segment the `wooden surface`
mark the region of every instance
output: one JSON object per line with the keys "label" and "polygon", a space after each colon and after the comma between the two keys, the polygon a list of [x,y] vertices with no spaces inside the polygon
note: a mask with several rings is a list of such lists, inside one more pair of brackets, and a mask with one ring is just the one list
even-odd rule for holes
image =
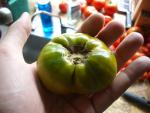
{"label": "wooden surface", "polygon": [[[122,97],[121,97],[113,103],[105,112],[106,113],[150,113],[150,111],[148,111],[142,108],[140,108],[132,103],[126,100]],[[145,98],[150,100],[150,82],[148,81],[144,81],[146,82],[137,82],[130,87],[127,91],[128,91],[132,92],[141,96],[144,96]]]}

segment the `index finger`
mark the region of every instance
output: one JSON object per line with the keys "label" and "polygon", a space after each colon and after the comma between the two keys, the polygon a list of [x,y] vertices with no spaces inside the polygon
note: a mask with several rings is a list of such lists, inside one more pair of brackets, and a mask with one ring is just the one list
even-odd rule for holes
{"label": "index finger", "polygon": [[77,32],[79,32],[87,34],[94,37],[94,36],[98,35],[97,34],[101,29],[104,25],[104,16],[102,14],[98,13],[96,14],[94,14],[87,18],[84,22],[80,27]]}

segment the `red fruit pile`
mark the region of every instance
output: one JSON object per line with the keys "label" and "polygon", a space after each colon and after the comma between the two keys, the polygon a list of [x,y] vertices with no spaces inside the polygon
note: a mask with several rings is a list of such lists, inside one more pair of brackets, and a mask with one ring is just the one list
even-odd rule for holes
{"label": "red fruit pile", "polygon": [[118,12],[117,11],[117,5],[115,3],[109,2],[112,0],[86,0],[86,3],[81,5],[81,11],[84,17],[86,18],[92,14],[95,13],[100,12],[104,14],[105,15],[107,15],[113,17],[114,13]]}
{"label": "red fruit pile", "polygon": [[[142,56],[146,56],[150,57],[150,40],[148,41],[146,41],[143,46],[141,46],[137,52],[129,59],[121,69],[122,70],[123,70],[131,63],[138,58]],[[110,48],[111,50],[115,50],[125,37],[129,34],[133,32],[137,32],[142,33],[142,32],[141,28],[136,26],[137,27],[132,27],[125,32],[120,38],[116,40],[112,46]],[[144,73],[144,75],[139,79],[142,80],[149,79],[150,81],[150,70]],[[146,40],[150,37],[144,37],[145,39],[143,40]]]}

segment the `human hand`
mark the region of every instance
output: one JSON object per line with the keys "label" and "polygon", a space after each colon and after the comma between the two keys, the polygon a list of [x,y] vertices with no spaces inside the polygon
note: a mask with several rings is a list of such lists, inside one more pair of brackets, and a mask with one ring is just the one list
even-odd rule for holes
{"label": "human hand", "polygon": [[[33,64],[27,64],[24,60],[22,52],[22,49],[30,33],[31,25],[30,16],[26,13],[24,13],[21,18],[17,21],[10,27],[8,32],[5,37],[0,40],[0,112],[3,113],[98,113],[102,112],[124,92],[134,81],[146,71],[147,71],[150,66],[150,59],[146,57],[141,57],[136,60],[123,71],[117,74],[116,78],[113,82],[108,88],[103,91],[95,93],[89,97],[81,95],[57,95],[47,91],[41,84],[38,78],[36,71],[36,67],[35,63]],[[92,36],[99,38],[105,42],[109,47],[124,31],[123,26],[117,22],[114,21],[108,24],[106,27],[102,28],[104,19],[102,15],[98,14],[94,14],[87,19],[79,29],[78,32],[86,33]],[[128,36],[123,41],[114,52],[116,56],[118,65],[119,70],[123,65],[136,51],[143,43],[143,37],[138,33],[133,33]],[[99,31],[100,27],[103,29]]]}

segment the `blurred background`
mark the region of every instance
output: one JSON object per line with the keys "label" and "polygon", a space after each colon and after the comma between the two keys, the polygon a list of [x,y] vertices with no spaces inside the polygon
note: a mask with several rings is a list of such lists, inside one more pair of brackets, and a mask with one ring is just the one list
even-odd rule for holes
{"label": "blurred background", "polygon": [[[147,55],[149,58],[150,54],[150,5],[149,0],[0,0],[0,37],[2,38],[6,33],[9,26],[20,17],[23,12],[29,12],[32,18],[32,29],[31,34],[27,42],[24,47],[23,52],[26,63],[31,63],[36,61],[38,55],[42,47],[55,36],[58,36],[63,33],[74,33],[78,29],[85,19],[89,17],[92,13],[102,13],[105,17],[105,22],[104,27],[113,20],[119,21],[125,26],[126,30],[122,36],[118,38],[110,48],[111,50],[115,50],[118,45],[122,42],[126,36],[132,32],[137,32],[141,33],[144,37],[144,43],[141,47],[126,63],[121,70],[122,70],[136,59],[141,56]],[[137,81],[127,90],[128,92],[123,95],[106,110],[105,113],[150,113],[150,69]]]}

